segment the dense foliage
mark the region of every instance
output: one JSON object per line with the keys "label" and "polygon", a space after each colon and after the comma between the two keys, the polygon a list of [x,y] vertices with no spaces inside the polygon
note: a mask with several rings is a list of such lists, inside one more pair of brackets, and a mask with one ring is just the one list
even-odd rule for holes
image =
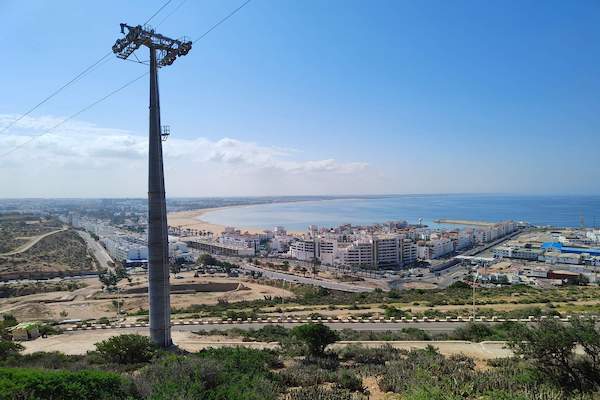
{"label": "dense foliage", "polygon": [[281,389],[276,385],[271,369],[281,366],[277,355],[271,352],[240,348],[208,349],[192,356],[178,356],[170,355],[142,369],[135,382],[139,392],[144,398],[161,399],[243,400],[264,400],[277,399]]}
{"label": "dense foliage", "polygon": [[150,361],[156,353],[157,349],[148,337],[134,334],[125,334],[123,335],[115,336],[96,344],[96,351],[105,361],[123,364],[129,364],[142,363]]}
{"label": "dense foliage", "polygon": [[43,370],[20,368],[0,368],[0,399],[26,399],[30,400],[47,399],[76,400],[112,400],[133,398],[135,392],[125,379],[118,374],[110,372],[94,371],[78,371],[80,372]]}
{"label": "dense foliage", "polygon": [[326,347],[338,340],[337,334],[328,327],[322,324],[316,324],[312,323],[298,326],[292,329],[292,335],[299,340],[304,343],[307,349],[308,355],[317,356],[323,355]]}
{"label": "dense foliage", "polygon": [[283,344],[295,337],[302,338],[308,350],[305,357],[291,356],[284,345],[281,350],[256,350],[242,347],[207,349],[193,354],[157,351],[144,336],[121,335],[97,344],[97,351],[79,356],[69,356],[59,353],[18,354],[20,348],[10,348],[0,360],[0,399],[122,399],[277,400],[366,400],[373,389],[388,393],[390,399],[423,400],[600,400],[600,333],[592,320],[574,320],[568,324],[550,320],[535,325],[515,324],[500,324],[490,327],[479,324],[469,324],[455,334],[472,340],[506,335],[517,356],[511,358],[493,360],[484,365],[465,355],[443,356],[433,345],[421,350],[406,351],[387,345],[379,347],[365,347],[353,344],[325,352],[325,344],[332,341],[332,332],[318,324],[305,325],[294,334],[278,326],[254,331],[254,335],[266,338],[279,337]]}

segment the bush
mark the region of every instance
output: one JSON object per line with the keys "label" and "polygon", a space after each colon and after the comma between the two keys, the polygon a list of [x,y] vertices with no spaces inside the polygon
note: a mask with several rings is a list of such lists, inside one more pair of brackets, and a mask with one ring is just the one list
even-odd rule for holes
{"label": "bush", "polygon": [[220,375],[223,368],[213,360],[201,360],[197,358],[177,356],[169,356],[143,368],[135,377],[134,381],[140,395],[146,398],[171,398],[188,399],[199,398],[209,390],[213,389],[220,384]]}
{"label": "bush", "polygon": [[398,358],[403,352],[389,345],[373,348],[369,348],[358,345],[349,345],[339,351],[339,354],[342,360],[351,360],[358,364],[366,364],[383,365],[388,361]]}
{"label": "bush", "polygon": [[315,324],[311,323],[298,326],[292,329],[291,334],[306,345],[308,355],[319,356],[323,355],[327,345],[335,343],[338,339],[338,335],[328,327],[322,324]]}
{"label": "bush", "polygon": [[[594,320],[588,320],[574,319],[569,325],[553,320],[543,320],[533,327],[522,325],[516,329],[510,345],[517,355],[521,356],[533,363],[539,372],[547,376],[567,391],[577,390],[584,392],[597,391],[600,387],[600,333],[597,328]],[[574,350],[578,344],[584,351],[584,355],[577,355]]]}
{"label": "bush", "polygon": [[317,385],[328,382],[334,382],[336,379],[336,373],[332,371],[321,368],[316,365],[304,365],[300,364],[287,368],[279,373],[279,377],[282,384],[289,387],[304,387]]}
{"label": "bush", "polygon": [[153,358],[158,348],[152,343],[148,337],[135,334],[125,334],[123,335],[115,336],[95,344],[98,354],[106,361],[121,364],[131,364],[148,362]]}
{"label": "bush", "polygon": [[80,355],[68,355],[58,352],[37,352],[29,354],[14,354],[2,360],[2,366],[9,367],[20,367],[46,369],[59,369],[78,370],[85,369],[88,365],[85,359],[87,357]]}
{"label": "bush", "polygon": [[384,314],[386,318],[395,318],[399,319],[403,317],[407,317],[411,315],[405,311],[397,308],[393,306],[390,306],[385,309],[385,313]]}
{"label": "bush", "polygon": [[367,400],[367,397],[361,394],[353,393],[347,390],[339,389],[331,389],[314,386],[312,387],[302,388],[292,391],[287,395],[286,400]]}
{"label": "bush", "polygon": [[92,371],[69,372],[65,371],[50,371],[21,368],[0,368],[0,399],[29,399],[33,400],[40,399],[83,400],[87,399],[94,400],[106,400],[132,398],[135,394],[131,385],[117,374],[108,372]]}
{"label": "bush", "polygon": [[336,381],[336,387],[340,389],[346,389],[355,392],[361,392],[366,391],[362,384],[362,379],[352,371],[345,369],[339,372]]}
{"label": "bush", "polygon": [[0,339],[0,359],[2,360],[7,358],[8,356],[17,354],[25,348],[20,344],[15,342],[13,342],[8,340]]}
{"label": "bush", "polygon": [[220,348],[218,349],[207,349],[193,355],[183,356],[168,355],[143,368],[136,374],[135,383],[138,390],[142,396],[156,400],[187,399],[220,400],[274,400],[278,398],[280,389],[273,382],[274,375],[269,369],[280,366],[279,359],[275,353],[268,351],[263,351],[244,348]]}

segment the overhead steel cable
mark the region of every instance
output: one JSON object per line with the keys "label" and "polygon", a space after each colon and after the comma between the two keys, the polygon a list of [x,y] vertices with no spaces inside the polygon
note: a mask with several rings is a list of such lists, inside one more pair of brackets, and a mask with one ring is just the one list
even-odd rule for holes
{"label": "overhead steel cable", "polygon": [[8,155],[31,142],[36,139],[47,134],[71,120],[75,118],[79,115],[88,110],[112,96],[122,90],[136,82],[148,74],[148,72],[146,72],[131,80],[97,100],[83,108],[66,118],[62,120],[53,126],[41,133],[37,135],[32,136],[26,141],[22,143],[15,146],[8,151],[4,153],[0,154],[0,157],[4,157]]}
{"label": "overhead steel cable", "polygon": [[[83,70],[73,78],[64,84],[38,103],[4,127],[0,129],[0,134],[3,133],[27,116],[71,85],[90,73],[101,65],[103,65],[105,60],[114,53],[110,51],[95,62]],[[169,0],[161,6],[151,17],[147,19],[144,25],[148,23],[166,7],[173,0]]]}
{"label": "overhead steel cable", "polygon": [[167,5],[171,3],[172,0],[169,0],[163,4],[153,15],[146,20],[143,24],[144,25],[148,24],[151,20],[163,10]]}
{"label": "overhead steel cable", "polygon": [[110,51],[94,63],[82,71],[77,75],[69,81],[53,92],[41,101],[17,118],[10,123],[5,127],[0,130],[0,134],[4,132],[13,126],[41,106],[54,97],[69,86],[74,83],[93,70],[97,66],[101,64],[107,58],[112,55],[112,51]]}
{"label": "overhead steel cable", "polygon": [[[66,118],[50,128],[39,134],[31,137],[26,141],[17,145],[4,153],[0,154],[0,159],[23,147],[34,140],[49,133],[53,130],[57,128],[98,104],[105,100],[149,74],[146,72],[141,75],[128,82],[99,99]],[[193,41],[196,42],[202,39],[220,25],[230,18],[248,4],[252,0],[246,0],[246,1],[211,27],[196,39]],[[150,20],[156,15],[154,15],[148,20]]]}
{"label": "overhead steel cable", "polygon": [[182,0],[174,9],[161,20],[153,27],[157,28],[176,12],[180,9],[187,0]]}
{"label": "overhead steel cable", "polygon": [[249,3],[250,3],[251,0],[246,0],[246,1],[234,10],[211,27],[205,32],[193,41],[194,43],[202,39],[203,38],[223,23],[234,15]]}

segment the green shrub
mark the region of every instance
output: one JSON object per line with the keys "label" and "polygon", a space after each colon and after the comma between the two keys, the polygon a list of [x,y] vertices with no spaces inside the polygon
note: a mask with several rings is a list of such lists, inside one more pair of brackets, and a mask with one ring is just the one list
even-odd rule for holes
{"label": "green shrub", "polygon": [[15,354],[10,356],[3,360],[2,365],[8,367],[21,367],[47,369],[60,369],[79,370],[87,367],[85,356],[79,355],[68,355],[58,352],[36,352],[29,354]]}
{"label": "green shrub", "polygon": [[279,397],[280,389],[274,382],[274,375],[270,369],[281,365],[277,355],[273,352],[256,350],[244,348],[221,348],[217,349],[207,349],[193,355],[183,356],[168,355],[143,368],[137,373],[134,381],[139,393],[146,398],[157,400],[186,399],[219,400],[274,400]]}
{"label": "green shrub", "polygon": [[321,368],[315,365],[304,365],[300,364],[282,370],[278,375],[282,384],[288,387],[304,387],[318,385],[324,383],[336,381],[336,373],[333,371]]}
{"label": "green shrub", "polygon": [[361,392],[366,391],[362,384],[362,378],[351,371],[347,369],[342,369],[338,374],[336,378],[336,388],[342,389],[346,389],[355,392]]}
{"label": "green shrub", "polygon": [[73,400],[105,400],[133,398],[135,393],[130,383],[117,374],[108,372],[92,371],[69,372],[65,371],[53,371],[19,368],[0,368],[0,399],[22,399],[35,400],[50,399]]}
{"label": "green shrub", "polygon": [[153,358],[158,348],[152,343],[148,337],[135,334],[125,334],[123,335],[115,336],[95,344],[98,354],[106,361],[121,364],[131,364],[148,362]]}
{"label": "green shrub", "polygon": [[286,396],[286,400],[367,400],[367,397],[358,393],[353,393],[347,390],[334,388],[332,389],[324,388],[316,386],[302,388],[292,391]]}
{"label": "green shrub", "polygon": [[190,399],[199,398],[208,391],[220,385],[220,376],[223,368],[213,360],[202,360],[195,357],[169,356],[141,369],[134,379],[139,394],[146,398],[169,398]]}
{"label": "green shrub", "polygon": [[365,364],[384,365],[388,361],[398,358],[403,352],[389,345],[385,345],[380,347],[370,348],[364,347],[360,345],[355,345],[353,344],[341,349],[338,353],[341,359],[347,361],[351,360],[358,364]]}
{"label": "green shrub", "polygon": [[315,324],[311,323],[298,326],[292,329],[291,334],[306,345],[307,351],[309,355],[318,356],[323,355],[327,345],[335,343],[338,339],[338,335],[328,327],[319,323]]}
{"label": "green shrub", "polygon": [[7,357],[12,355],[17,354],[25,348],[20,344],[16,342],[11,341],[2,339],[0,339],[0,360],[6,359]]}

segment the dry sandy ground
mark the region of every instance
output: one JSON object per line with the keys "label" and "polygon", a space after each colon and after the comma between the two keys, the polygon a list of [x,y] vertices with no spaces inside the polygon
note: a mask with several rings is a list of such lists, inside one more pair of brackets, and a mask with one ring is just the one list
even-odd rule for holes
{"label": "dry sandy ground", "polygon": [[[52,351],[58,351],[67,354],[84,354],[88,351],[95,349],[95,343],[123,333],[125,333],[118,330],[108,330],[104,331],[86,331],[67,333],[59,335],[42,338],[26,342],[21,342],[25,348],[23,353],[27,354],[39,351],[51,352]],[[172,331],[172,337],[175,344],[183,349],[192,352],[198,351],[204,348],[211,347],[236,346],[241,346],[257,348],[261,349],[266,348],[274,348],[277,344],[243,342],[240,340],[234,340],[221,336],[208,337],[206,336],[198,336],[191,332],[177,331]],[[148,329],[144,328],[135,332],[148,337]]]}
{"label": "dry sandy ground", "polygon": [[[505,348],[504,342],[489,342],[475,343],[463,341],[396,341],[392,342],[376,341],[369,342],[338,342],[331,348],[338,348],[352,344],[359,344],[369,347],[378,347],[388,344],[396,348],[409,350],[426,348],[429,344],[436,347],[443,355],[464,354],[479,360],[484,360],[511,356],[512,352]],[[39,351],[58,351],[68,354],[84,354],[88,351],[95,349],[95,343],[126,332],[119,330],[96,330],[92,331],[77,331],[21,343],[25,346],[24,354]],[[257,348],[274,348],[278,345],[274,343],[246,342],[222,336],[201,336],[185,331],[172,331],[173,341],[181,348],[191,352],[200,350],[208,347],[241,346]],[[127,333],[134,332],[148,336],[148,328],[139,328],[137,329],[127,329]]]}
{"label": "dry sandy ground", "polygon": [[[170,226],[177,227],[195,229],[212,232],[213,234],[218,235],[224,231],[225,226],[223,225],[214,224],[201,220],[201,216],[212,211],[235,207],[244,207],[242,206],[233,206],[229,207],[210,208],[194,210],[174,212],[168,214],[168,223]],[[263,233],[263,229],[250,228],[244,227],[243,228],[237,227],[243,231],[246,231],[250,233]]]}
{"label": "dry sandy ground", "polygon": [[[97,278],[90,278],[83,281],[89,286],[72,292],[55,292],[4,299],[0,299],[0,313],[10,312],[20,321],[47,319],[97,319],[103,317],[114,318],[116,314],[116,309],[113,301],[119,299],[124,302],[122,309],[130,312],[148,308],[148,299],[146,293],[129,295],[107,294],[101,292],[101,285]],[[178,294],[171,294],[171,306],[175,308],[186,308],[195,304],[215,304],[221,299],[229,302],[262,299],[266,296],[290,298],[294,294],[284,289],[259,284],[236,278],[219,277],[215,276],[194,278],[192,272],[179,274],[185,279],[172,279],[171,284],[223,282],[232,283],[241,283],[244,288],[225,292],[201,292]],[[147,282],[146,276],[133,276],[132,287],[146,287]],[[124,281],[119,286],[124,289],[130,287],[128,282]]]}

